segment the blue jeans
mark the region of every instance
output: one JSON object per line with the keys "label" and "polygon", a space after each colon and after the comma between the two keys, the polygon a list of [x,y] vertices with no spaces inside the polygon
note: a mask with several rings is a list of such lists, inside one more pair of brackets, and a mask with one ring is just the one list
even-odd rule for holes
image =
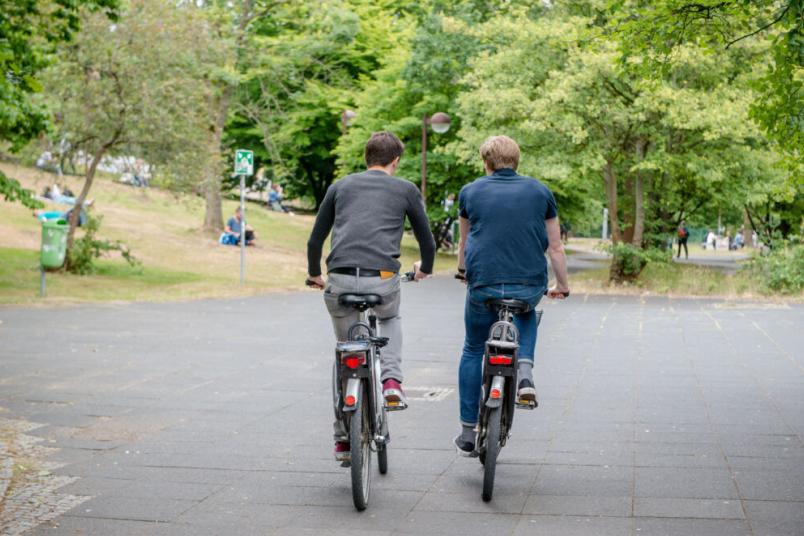
{"label": "blue jeans", "polygon": [[[459,369],[460,418],[463,425],[475,425],[478,420],[482,378],[482,361],[486,343],[491,325],[498,320],[498,314],[485,306],[486,299],[495,298],[511,298],[526,301],[534,308],[543,297],[546,286],[503,284],[471,289],[467,291],[465,310],[465,341]],[[514,322],[519,332],[519,347],[518,360],[533,363],[537,332],[536,313],[532,310],[525,314],[515,316]]]}

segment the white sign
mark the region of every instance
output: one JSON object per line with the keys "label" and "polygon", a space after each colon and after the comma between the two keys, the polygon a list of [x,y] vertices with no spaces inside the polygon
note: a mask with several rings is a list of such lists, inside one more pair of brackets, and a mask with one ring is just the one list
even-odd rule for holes
{"label": "white sign", "polygon": [[253,174],[253,168],[254,164],[253,151],[247,150],[237,150],[235,158],[235,174],[240,175],[245,175],[249,176]]}

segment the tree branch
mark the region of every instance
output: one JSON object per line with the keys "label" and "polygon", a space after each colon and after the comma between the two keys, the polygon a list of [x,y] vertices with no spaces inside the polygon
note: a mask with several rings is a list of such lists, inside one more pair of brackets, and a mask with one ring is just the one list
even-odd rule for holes
{"label": "tree branch", "polygon": [[791,3],[788,4],[778,17],[771,22],[748,34],[742,36],[729,42],[725,47],[727,49],[732,45],[742,40],[753,36],[765,30],[781,21],[787,13],[791,7]]}

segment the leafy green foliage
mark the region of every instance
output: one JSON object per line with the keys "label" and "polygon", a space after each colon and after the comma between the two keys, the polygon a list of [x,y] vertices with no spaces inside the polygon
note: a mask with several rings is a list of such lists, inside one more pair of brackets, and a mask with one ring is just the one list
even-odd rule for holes
{"label": "leafy green foliage", "polygon": [[804,292],[804,244],[786,243],[763,255],[759,254],[754,255],[747,265],[746,269],[761,282],[762,287],[766,292],[773,293],[794,294]]}
{"label": "leafy green foliage", "polygon": [[141,263],[134,257],[130,249],[120,241],[112,241],[96,238],[102,222],[102,216],[89,216],[83,228],[83,235],[76,240],[72,249],[68,253],[69,261],[64,264],[69,272],[80,275],[94,274],[96,267],[94,261],[114,251],[119,252],[124,260],[132,267],[137,266]]}
{"label": "leafy green foliage", "polygon": [[[108,17],[113,18],[117,0],[0,0],[0,142],[10,142],[12,150],[17,150],[46,128],[46,113],[42,106],[31,100],[31,94],[41,91],[42,85],[38,78],[39,71],[47,65],[55,49],[62,43],[71,39],[79,27],[79,12],[83,8],[105,11]],[[0,191],[7,201],[19,201],[29,208],[39,208],[37,202],[20,186],[19,182],[0,173]]]}
{"label": "leafy green foliage", "polygon": [[34,209],[40,208],[44,205],[32,196],[32,192],[22,187],[18,181],[5,175],[1,170],[0,173],[0,193],[8,203],[18,201],[28,208]]}
{"label": "leafy green foliage", "polygon": [[637,280],[645,267],[650,264],[666,264],[672,262],[672,252],[666,249],[637,247],[631,244],[621,242],[607,246],[603,249],[612,255],[612,261],[609,272],[609,278],[611,282],[616,283],[631,282]]}

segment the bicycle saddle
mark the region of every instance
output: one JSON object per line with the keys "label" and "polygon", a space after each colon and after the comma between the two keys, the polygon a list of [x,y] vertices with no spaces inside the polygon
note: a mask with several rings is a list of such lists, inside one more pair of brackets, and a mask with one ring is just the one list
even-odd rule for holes
{"label": "bicycle saddle", "polygon": [[510,299],[490,298],[485,303],[488,308],[493,310],[498,311],[504,307],[508,308],[513,314],[523,314],[533,309],[526,301],[515,299]]}
{"label": "bicycle saddle", "polygon": [[375,306],[382,304],[382,296],[375,294],[362,294],[346,293],[340,295],[338,300],[341,305],[355,308],[362,311]]}

